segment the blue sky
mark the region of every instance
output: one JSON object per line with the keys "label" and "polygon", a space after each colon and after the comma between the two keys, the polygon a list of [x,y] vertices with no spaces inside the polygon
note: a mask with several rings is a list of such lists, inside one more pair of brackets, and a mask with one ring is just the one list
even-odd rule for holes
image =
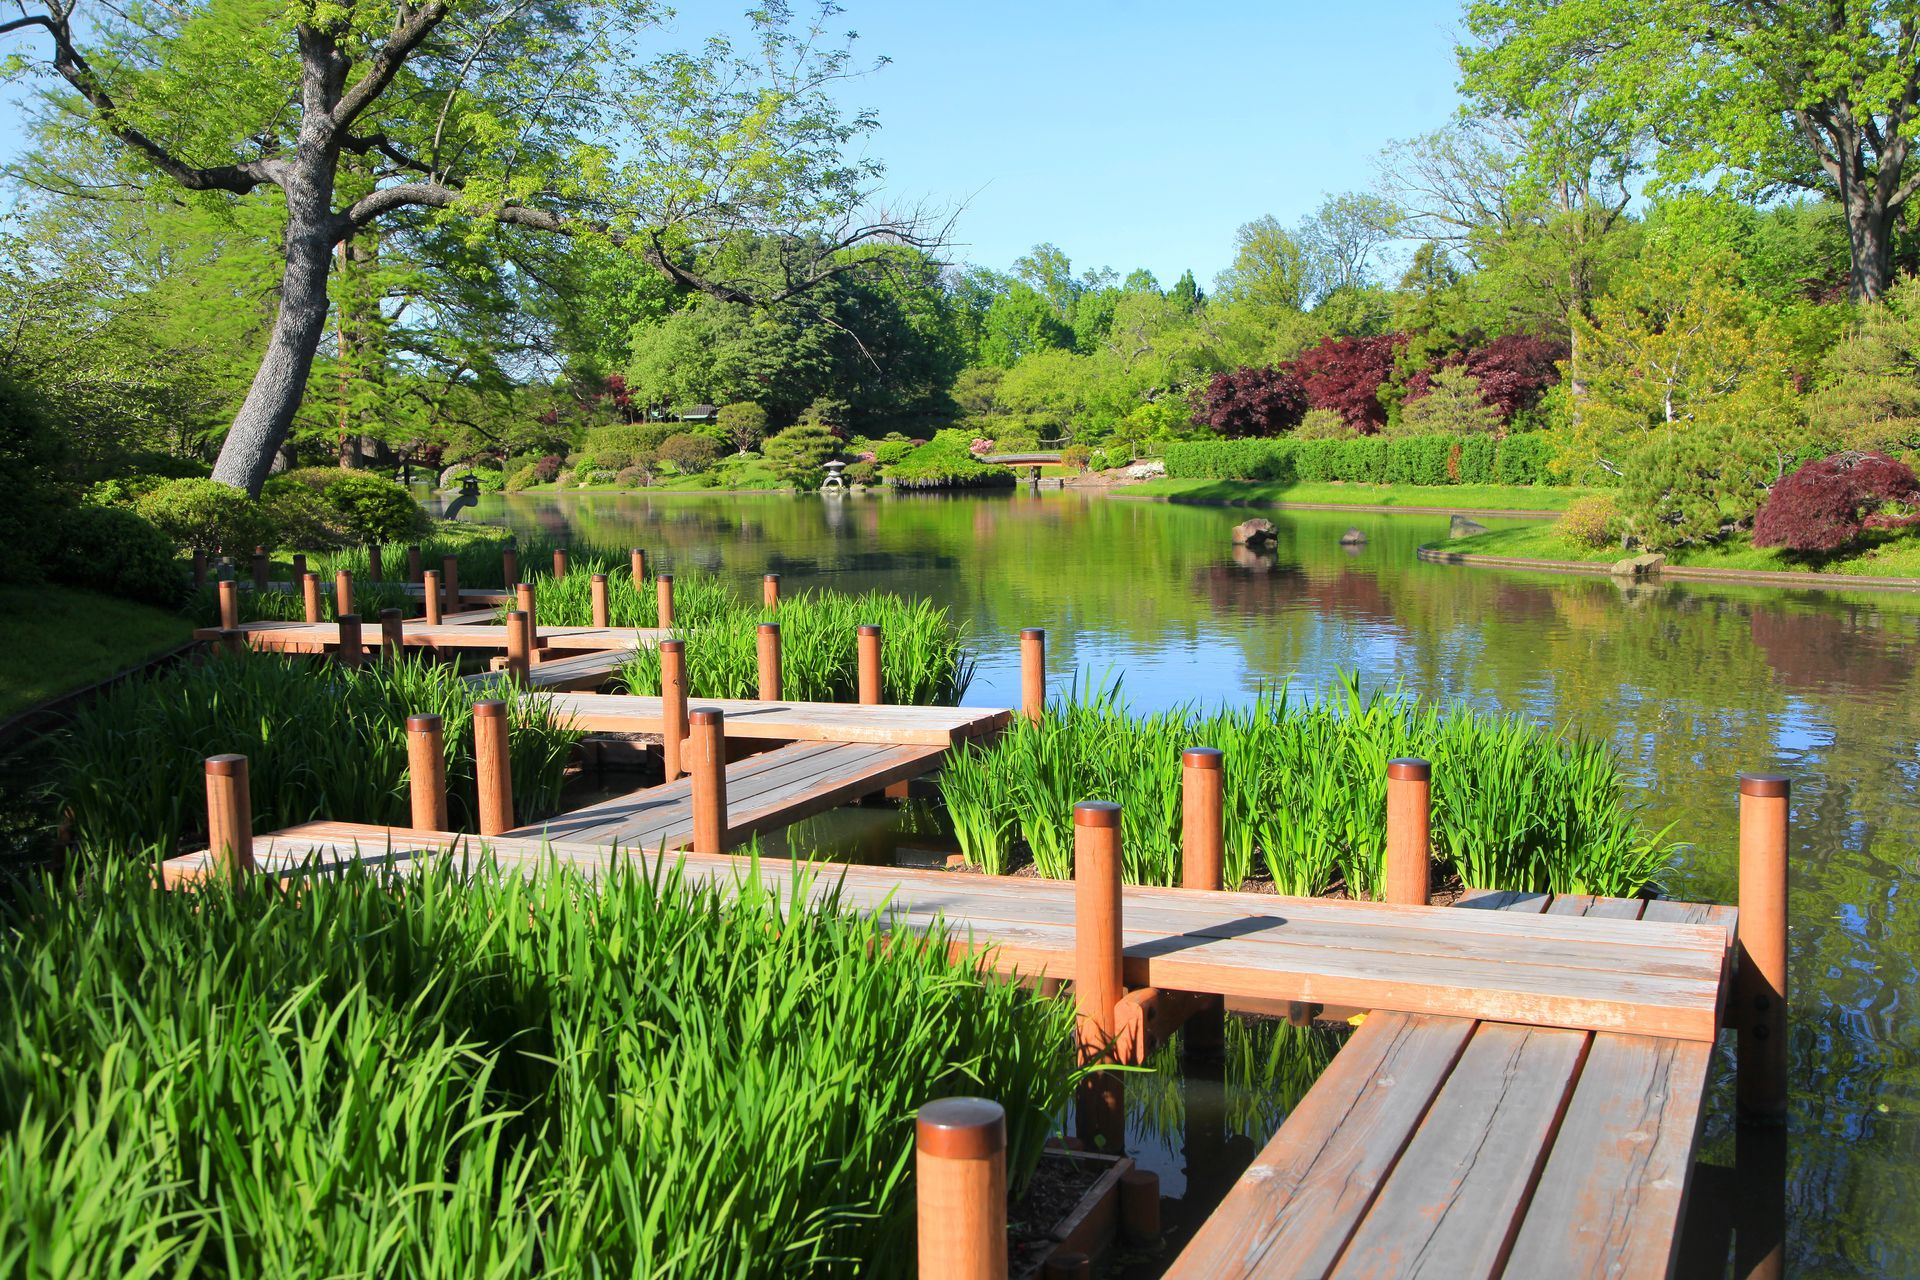
{"label": "blue sky", "polygon": [[[951,257],[1003,269],[1038,241],[1059,244],[1078,268],[1147,266],[1167,285],[1189,266],[1204,285],[1230,260],[1234,228],[1268,212],[1291,224],[1328,194],[1371,186],[1376,155],[1387,142],[1439,127],[1455,109],[1453,49],[1459,9],[1447,0],[1312,4],[1299,0],[1189,0],[1185,4],[1068,0],[845,0],[836,28],[860,32],[859,50],[893,59],[888,67],[843,87],[848,107],[877,109],[882,126],[867,145],[889,167],[885,193],[892,202],[962,206]],[[739,22],[742,0],[683,0],[673,34],[686,43]],[[0,104],[0,163],[13,154],[21,117],[10,102]]]}

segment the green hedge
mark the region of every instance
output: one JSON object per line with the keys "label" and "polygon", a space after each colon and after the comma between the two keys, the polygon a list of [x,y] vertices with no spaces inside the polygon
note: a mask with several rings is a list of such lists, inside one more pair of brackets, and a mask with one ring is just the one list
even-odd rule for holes
{"label": "green hedge", "polygon": [[1552,443],[1543,433],[1524,433],[1497,440],[1490,436],[1422,436],[1391,439],[1379,436],[1324,440],[1271,439],[1194,441],[1169,444],[1163,453],[1168,475],[1175,478],[1321,482],[1332,481],[1426,485],[1481,484],[1535,485],[1553,483],[1548,469],[1554,455]]}

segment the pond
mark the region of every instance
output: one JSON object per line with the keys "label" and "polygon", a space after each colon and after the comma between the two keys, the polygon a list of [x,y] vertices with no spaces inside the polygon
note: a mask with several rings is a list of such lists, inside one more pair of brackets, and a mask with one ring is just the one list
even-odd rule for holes
{"label": "pond", "polygon": [[[1308,697],[1332,686],[1343,671],[1430,697],[1525,714],[1612,740],[1649,818],[1688,844],[1666,887],[1675,897],[1733,902],[1737,772],[1772,768],[1795,775],[1792,941],[1793,1112],[1788,1150],[1789,1262],[1793,1274],[1920,1275],[1920,1021],[1905,1017],[1920,947],[1913,895],[1920,838],[1920,596],[1865,590],[1840,593],[1678,584],[1621,587],[1610,580],[1421,564],[1414,549],[1445,534],[1445,517],[1273,511],[1278,547],[1262,556],[1234,549],[1227,532],[1245,513],[1058,492],[963,498],[582,495],[535,499],[489,497],[464,516],[608,547],[645,546],[668,570],[720,572],[751,591],[762,572],[782,573],[784,588],[885,589],[933,599],[968,623],[980,663],[967,703],[1017,705],[1019,627],[1046,627],[1050,689],[1115,679],[1136,709],[1240,699],[1283,679]],[[1245,1166],[1259,1134],[1234,1132],[1218,1078],[1188,1081],[1185,1124],[1233,1139],[1221,1149]],[[869,852],[915,841],[915,821],[855,810],[838,837]],[[1201,1159],[1164,1125],[1135,1127],[1172,1195]],[[1702,1158],[1731,1165],[1727,1061]],[[1204,1181],[1217,1198],[1223,1171],[1209,1162]],[[1362,547],[1339,544],[1349,528],[1367,535]]]}

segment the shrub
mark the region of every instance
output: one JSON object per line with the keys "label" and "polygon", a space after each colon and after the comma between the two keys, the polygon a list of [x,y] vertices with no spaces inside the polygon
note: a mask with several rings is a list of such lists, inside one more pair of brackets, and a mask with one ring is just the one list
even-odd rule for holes
{"label": "shrub", "polygon": [[802,491],[817,489],[824,479],[824,463],[838,454],[840,439],[825,425],[803,423],[791,427],[767,439],[763,451],[767,461],[784,482]]}
{"label": "shrub", "polygon": [[1559,534],[1574,545],[1595,550],[1602,549],[1618,541],[1622,517],[1613,498],[1604,494],[1579,498],[1569,504],[1557,527]]}
{"label": "shrub", "polygon": [[69,498],[54,482],[62,451],[60,441],[26,386],[0,375],[0,475],[7,477],[8,493],[0,509],[0,581],[38,581],[46,559],[53,549],[57,514],[69,505]]}
{"label": "shrub", "polygon": [[189,579],[168,536],[127,508],[85,504],[66,510],[58,520],[56,548],[48,568],[55,581],[170,609],[180,604],[189,590]]}
{"label": "shrub", "polygon": [[1162,457],[1169,477],[1178,478],[1284,481],[1295,478],[1293,462],[1296,447],[1288,440],[1214,440],[1169,444]]}
{"label": "shrub", "polygon": [[1476,485],[1493,483],[1498,442],[1490,435],[1476,435],[1460,441],[1453,465],[1455,482],[1462,484]]}
{"label": "shrub", "polygon": [[1552,437],[1542,432],[1528,432],[1510,436],[1498,443],[1492,476],[1496,483],[1521,486],[1551,484],[1552,480],[1550,468],[1557,454]]}
{"label": "shrub", "polygon": [[902,461],[910,455],[917,446],[914,442],[903,440],[886,440],[874,445],[874,461],[881,466],[889,466]]}
{"label": "shrub", "polygon": [[556,454],[547,454],[539,458],[532,466],[538,483],[552,483],[557,479],[564,466],[564,457]]}
{"label": "shrub", "polygon": [[843,472],[843,476],[847,482],[868,485],[877,484],[879,477],[879,469],[876,463],[869,461],[862,461],[847,465]]}
{"label": "shrub", "polygon": [[1394,434],[1411,436],[1424,435],[1466,435],[1490,433],[1500,425],[1500,411],[1484,399],[1478,380],[1460,366],[1442,369],[1431,381],[1426,390],[1416,397],[1411,392],[1402,404]]}
{"label": "shrub", "polygon": [[822,395],[813,400],[799,415],[796,425],[811,426],[825,428],[837,439],[844,439],[851,417],[851,408],[847,401],[830,396]]}
{"label": "shrub", "polygon": [[887,483],[901,489],[974,488],[1011,485],[1017,482],[1013,472],[1005,466],[981,462],[975,455],[975,439],[969,432],[959,429],[943,429],[887,472]]}
{"label": "shrub", "polygon": [[1878,513],[1887,504],[1920,505],[1920,482],[1909,467],[1880,453],[1848,451],[1808,463],[1777,482],[1754,518],[1754,544],[1759,547],[1780,547],[1798,553],[1814,555],[1832,554],[1854,542],[1868,527],[1888,527],[1920,523],[1920,515],[1887,516]]}
{"label": "shrub", "polygon": [[1214,375],[1203,394],[1193,417],[1226,438],[1271,437],[1298,425],[1308,408],[1307,393],[1296,376],[1271,366],[1247,367]]}
{"label": "shrub", "polygon": [[1656,432],[1625,457],[1620,501],[1635,536],[1652,551],[1715,540],[1724,535],[1730,525],[1751,517],[1762,493],[1764,470],[1771,456],[1764,445],[1733,424],[1696,421],[1687,430]]}
{"label": "shrub", "polygon": [[742,401],[721,406],[717,411],[716,424],[741,453],[750,452],[765,439],[768,416],[766,410],[754,401]]}
{"label": "shrub", "polygon": [[1337,411],[1350,427],[1364,434],[1376,431],[1386,423],[1387,412],[1378,395],[1393,374],[1398,352],[1408,339],[1402,334],[1328,338],[1291,361],[1286,368],[1303,385],[1309,406]]}
{"label": "shrub", "polygon": [[1390,440],[1385,443],[1384,477],[1387,483],[1425,485],[1445,485],[1455,482],[1451,463],[1456,441],[1449,435],[1430,435]]}
{"label": "shrub", "polygon": [[[351,540],[366,544],[398,542],[424,534],[429,526],[425,513],[404,488],[392,480],[364,471],[341,470],[325,490],[326,501],[338,514]],[[500,471],[488,468],[475,474],[492,477],[498,485]]]}
{"label": "shrub", "polygon": [[536,464],[526,464],[514,471],[509,477],[505,486],[505,491],[510,493],[521,492],[539,483]]}
{"label": "shrub", "polygon": [[645,487],[651,484],[651,472],[646,468],[638,466],[630,466],[620,470],[616,475],[615,479],[617,484],[623,487]]}
{"label": "shrub", "polygon": [[213,554],[224,553],[237,556],[249,554],[254,546],[270,541],[274,534],[270,516],[264,505],[241,490],[210,479],[183,479],[166,482],[141,499],[136,508],[139,515],[154,525],[176,545]]}
{"label": "shrub", "polygon": [[[669,437],[685,430],[678,423],[621,423],[598,426],[587,431],[582,444],[581,454],[594,458],[602,465],[618,469],[634,464],[636,454],[654,452]],[[556,463],[555,474],[561,468]]]}
{"label": "shrub", "polygon": [[275,545],[306,550],[328,549],[345,545],[353,541],[344,518],[321,492],[299,481],[282,485],[269,485],[260,499],[272,526],[270,541]]}
{"label": "shrub", "polygon": [[1469,352],[1448,357],[1436,367],[1415,372],[1407,382],[1407,405],[1426,395],[1441,375],[1455,368],[1476,381],[1479,396],[1494,409],[1500,421],[1507,421],[1536,407],[1545,391],[1560,381],[1558,362],[1568,357],[1566,344],[1525,334],[1509,334]]}
{"label": "shrub", "polygon": [[1083,472],[1087,471],[1091,458],[1091,450],[1085,445],[1071,445],[1061,451],[1061,465]]}
{"label": "shrub", "polygon": [[668,437],[659,447],[657,454],[659,461],[671,464],[684,474],[697,475],[710,469],[719,458],[720,448],[707,436],[689,433],[680,433]]}
{"label": "shrub", "polygon": [[1353,433],[1339,413],[1329,409],[1315,408],[1309,410],[1291,434],[1291,438],[1298,440],[1343,439],[1351,438]]}

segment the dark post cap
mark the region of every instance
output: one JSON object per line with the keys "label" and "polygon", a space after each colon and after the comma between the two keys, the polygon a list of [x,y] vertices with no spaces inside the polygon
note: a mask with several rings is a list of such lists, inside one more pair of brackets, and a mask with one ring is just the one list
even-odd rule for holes
{"label": "dark post cap", "polygon": [[857,634],[864,636],[879,636],[881,633],[881,628],[879,624],[864,623],[857,626]]}
{"label": "dark post cap", "polygon": [[411,733],[437,733],[443,730],[443,717],[438,714],[412,714],[407,717],[407,730]]}
{"label": "dark post cap", "polygon": [[1221,750],[1209,747],[1191,747],[1184,751],[1182,757],[1183,767],[1218,771],[1223,768],[1223,754]]}
{"label": "dark post cap", "polygon": [[608,575],[604,573],[595,573],[591,575],[591,580],[596,583],[600,583],[604,584],[608,579]]}
{"label": "dark post cap", "polygon": [[659,641],[658,647],[661,652],[684,653],[685,645],[685,640],[673,639]]}
{"label": "dark post cap", "polygon": [[505,701],[496,699],[475,701],[473,705],[473,714],[476,719],[494,719],[505,718],[507,711],[507,705]]}
{"label": "dark post cap", "polygon": [[688,712],[689,723],[694,724],[719,726],[723,725],[724,714],[722,709],[711,707],[694,708]]}
{"label": "dark post cap", "polygon": [[1075,826],[1099,828],[1118,828],[1121,822],[1121,805],[1110,801],[1088,800],[1075,804],[1073,818]]}
{"label": "dark post cap", "polygon": [[771,622],[763,621],[758,624],[758,631],[764,634],[768,632],[778,636],[780,630],[780,624],[776,622]]}
{"label": "dark post cap", "polygon": [[245,772],[247,765],[247,756],[236,754],[221,754],[206,758],[204,762],[205,772],[209,776],[236,777]]}
{"label": "dark post cap", "polygon": [[379,616],[383,622],[388,621],[397,621],[401,620],[401,611],[397,608],[384,608],[379,611]]}
{"label": "dark post cap", "polygon": [[1740,774],[1740,791],[1742,795],[1760,798],[1780,798],[1789,797],[1791,781],[1790,776],[1781,773],[1749,772]]}
{"label": "dark post cap", "polygon": [[1046,633],[1044,628],[1031,627],[1029,628],[1022,628],[1020,633],[1023,639],[1027,638],[1031,638],[1044,640]]}
{"label": "dark post cap", "polygon": [[1004,1151],[1006,1144],[1006,1123],[1004,1107],[992,1100],[974,1097],[949,1097],[928,1102],[919,1109],[916,1126],[916,1150],[922,1154],[949,1159],[985,1159]]}
{"label": "dark post cap", "polygon": [[1387,767],[1387,776],[1390,780],[1405,781],[1430,781],[1431,765],[1429,761],[1419,758],[1397,758],[1389,761]]}

